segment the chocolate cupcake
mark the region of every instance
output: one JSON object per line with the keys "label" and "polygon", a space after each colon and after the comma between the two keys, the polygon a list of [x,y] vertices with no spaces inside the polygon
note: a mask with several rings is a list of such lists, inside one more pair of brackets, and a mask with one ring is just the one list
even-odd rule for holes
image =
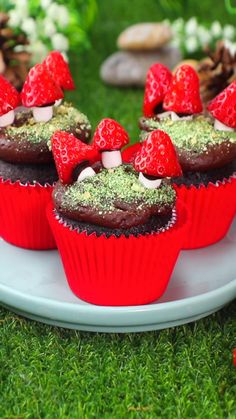
{"label": "chocolate cupcake", "polygon": [[22,103],[29,108],[17,108],[13,123],[0,129],[0,208],[1,221],[0,232],[2,237],[7,241],[21,247],[33,249],[45,249],[54,248],[55,244],[45,214],[45,207],[51,198],[52,186],[58,178],[50,146],[50,138],[56,130],[61,129],[73,133],[86,143],[89,139],[91,127],[87,117],[67,103],[57,107],[52,107],[52,103],[64,96],[61,89],[53,80],[42,65],[37,65],[31,69],[22,91]]}
{"label": "chocolate cupcake", "polygon": [[[97,173],[85,172],[91,165],[92,149],[88,146],[82,147],[78,140],[59,132],[52,137],[52,149],[58,170],[60,181],[56,184],[53,194],[54,209],[48,208],[48,217],[63,263],[69,286],[76,295],[89,302],[101,305],[131,305],[148,303],[160,297],[165,290],[182,244],[184,226],[177,216],[175,191],[165,176],[181,172],[174,149],[169,138],[165,134],[160,132],[144,143],[142,153],[137,164],[137,170],[142,171],[142,177],[132,166],[120,164],[114,159],[115,167],[107,169],[103,167]],[[127,139],[127,135],[121,126],[112,120],[105,119],[99,125],[94,135],[95,147],[99,144],[111,143],[110,138],[113,137],[113,146],[118,149],[123,136]],[[67,161],[62,160],[66,153]]]}
{"label": "chocolate cupcake", "polygon": [[[234,83],[210,104],[209,109],[213,113],[207,117],[199,114],[201,108],[197,75],[193,76],[194,69],[191,69],[190,76],[188,66],[181,66],[173,77],[168,90],[164,97],[162,106],[165,113],[160,113],[152,118],[142,117],[139,122],[141,133],[141,140],[145,139],[153,130],[162,129],[170,135],[176,150],[183,172],[183,176],[173,179],[173,183],[177,192],[178,197],[187,205],[191,219],[191,223],[188,236],[186,237],[185,248],[194,248],[203,247],[214,243],[223,238],[227,232],[235,214],[236,204],[236,181],[235,177],[236,167],[236,140],[234,108],[236,104],[236,83]],[[126,151],[124,158],[129,161],[133,159],[138,147],[137,144],[134,148]],[[218,118],[214,123],[212,116]]]}

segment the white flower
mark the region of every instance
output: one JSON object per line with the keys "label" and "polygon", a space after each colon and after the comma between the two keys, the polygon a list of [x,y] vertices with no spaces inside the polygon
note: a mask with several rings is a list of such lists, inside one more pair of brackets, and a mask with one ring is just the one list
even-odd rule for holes
{"label": "white flower", "polygon": [[224,46],[228,49],[232,56],[233,55],[236,53],[236,43],[233,43],[228,40],[225,40],[224,42]]}
{"label": "white flower", "polygon": [[20,26],[21,22],[21,17],[19,13],[17,12],[18,11],[13,9],[9,11],[9,25],[12,27],[16,27]]}
{"label": "white flower", "polygon": [[66,7],[62,5],[58,7],[58,12],[56,18],[56,22],[63,28],[67,26],[69,22],[69,13]]}
{"label": "white flower", "polygon": [[51,3],[51,0],[40,0],[41,7],[46,10],[47,10]]}
{"label": "white flower", "polygon": [[224,38],[229,40],[233,40],[235,36],[235,29],[233,25],[228,25],[230,24],[226,25],[225,25],[223,29],[223,34]]}
{"label": "white flower", "polygon": [[17,12],[22,21],[24,19],[29,15],[28,5],[28,1],[26,0],[14,0],[13,3],[14,8],[13,10],[17,11]]}
{"label": "white flower", "polygon": [[186,34],[192,36],[190,35],[195,35],[197,33],[198,25],[197,19],[195,17],[191,17],[193,18],[190,18],[186,24],[185,29]]}
{"label": "white flower", "polygon": [[25,33],[31,37],[31,39],[35,37],[36,35],[36,24],[35,19],[31,18],[33,17],[29,17],[23,20],[21,28]]}
{"label": "white flower", "polygon": [[48,52],[48,50],[44,43],[39,40],[36,40],[38,41],[33,42],[28,46],[28,50],[32,55],[32,64],[34,64],[42,61],[46,56]]}
{"label": "white flower", "polygon": [[55,33],[52,37],[52,44],[53,48],[59,51],[67,51],[69,47],[69,43],[68,40],[63,34],[59,33]]}
{"label": "white flower", "polygon": [[176,33],[177,32],[179,32],[183,30],[184,24],[184,20],[181,18],[176,19],[174,22],[173,22],[171,26],[173,31]]}
{"label": "white flower", "polygon": [[43,21],[43,29],[44,33],[47,37],[51,37],[52,35],[56,33],[56,27],[53,21],[49,18],[45,18]]}
{"label": "white flower", "polygon": [[219,22],[217,21],[216,21],[212,23],[211,28],[211,32],[213,36],[217,38],[221,36],[222,34],[222,28]]}
{"label": "white flower", "polygon": [[208,30],[202,26],[199,26],[197,33],[197,35],[201,45],[204,46],[210,43],[211,41],[211,35],[209,31],[210,30]]}
{"label": "white flower", "polygon": [[195,52],[198,48],[198,42],[196,37],[192,36],[191,36],[186,39],[186,43],[185,44],[187,52],[191,53]]}
{"label": "white flower", "polygon": [[176,35],[174,35],[176,36],[172,39],[171,44],[173,47],[178,48],[181,46],[181,38]]}
{"label": "white flower", "polygon": [[47,17],[51,18],[53,21],[57,21],[57,17],[59,13],[60,7],[59,5],[55,3],[51,3],[48,8],[47,11]]}

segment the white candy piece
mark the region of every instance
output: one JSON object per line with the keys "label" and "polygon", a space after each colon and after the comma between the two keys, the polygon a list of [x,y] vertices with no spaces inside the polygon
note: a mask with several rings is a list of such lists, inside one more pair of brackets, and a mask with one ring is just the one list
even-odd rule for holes
{"label": "white candy piece", "polygon": [[103,166],[108,169],[120,166],[122,163],[122,158],[120,150],[116,150],[114,151],[102,151],[101,156]]}
{"label": "white candy piece", "polygon": [[53,114],[53,107],[51,106],[46,106],[44,107],[34,107],[33,110],[33,116],[36,122],[46,122],[50,120],[52,118]]}
{"label": "white candy piece", "polygon": [[224,131],[228,131],[233,132],[234,130],[234,128],[232,128],[228,126],[227,126],[218,120],[216,119],[215,118],[214,125],[215,130]]}
{"label": "white candy piece", "polygon": [[180,117],[174,112],[171,112],[171,117],[172,121],[185,120],[191,120],[193,119],[193,115],[191,115]]}
{"label": "white candy piece", "polygon": [[167,112],[163,112],[158,114],[157,115],[160,120],[165,119],[171,116],[172,112],[170,111],[165,111]]}
{"label": "white candy piece", "polygon": [[95,172],[91,167],[86,167],[86,168],[82,170],[77,179],[77,182],[80,182],[89,177],[91,177],[97,174]]}
{"label": "white candy piece", "polygon": [[13,123],[14,121],[15,116],[14,111],[15,110],[12,110],[7,113],[1,116],[0,117],[0,127],[5,127]]}
{"label": "white candy piece", "polygon": [[155,179],[151,180],[146,178],[143,174],[143,173],[140,172],[139,175],[139,180],[145,188],[150,189],[156,189],[161,186],[162,179]]}
{"label": "white candy piece", "polygon": [[57,107],[60,105],[61,105],[63,99],[59,99],[55,101],[54,106]]}

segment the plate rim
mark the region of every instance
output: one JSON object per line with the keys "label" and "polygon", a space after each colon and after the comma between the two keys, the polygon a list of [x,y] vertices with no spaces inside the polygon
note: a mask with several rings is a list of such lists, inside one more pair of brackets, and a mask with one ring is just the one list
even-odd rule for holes
{"label": "plate rim", "polygon": [[[154,323],[158,323],[184,319],[190,316],[199,315],[222,306],[236,298],[236,278],[226,284],[215,289],[198,295],[174,301],[135,306],[108,307],[104,306],[98,306],[86,303],[80,304],[73,302],[62,302],[43,297],[28,295],[11,287],[9,287],[0,283],[1,304],[6,304],[10,307],[53,320],[68,322],[74,322],[83,325],[91,325],[91,315],[93,318],[92,324],[95,326],[121,326],[143,325],[150,324],[150,321]],[[133,323],[132,314],[139,318]],[[186,310],[185,316],[181,313]],[[94,323],[94,317],[98,320]],[[181,314],[177,315],[180,309]],[[59,313],[63,313],[62,318]],[[34,310],[29,308],[33,306]],[[191,306],[191,311],[188,310]],[[203,308],[205,305],[205,312]],[[163,320],[163,313],[165,317]],[[109,313],[112,317],[108,316]]]}

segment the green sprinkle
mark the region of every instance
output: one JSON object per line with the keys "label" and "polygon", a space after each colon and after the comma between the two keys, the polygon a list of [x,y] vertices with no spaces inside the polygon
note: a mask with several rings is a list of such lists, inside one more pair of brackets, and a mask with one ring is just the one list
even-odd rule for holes
{"label": "green sprinkle", "polygon": [[[175,146],[190,151],[202,152],[207,150],[209,145],[215,145],[227,141],[234,143],[236,143],[236,132],[220,131],[215,130],[210,120],[202,116],[197,116],[193,120],[173,121],[168,117],[159,122],[152,119],[146,120],[145,124],[149,126],[151,130],[161,129],[169,135]],[[143,140],[147,137],[148,133],[144,130],[141,134],[141,139]]]}
{"label": "green sprinkle", "polygon": [[65,208],[75,209],[79,206],[92,206],[102,213],[119,209],[119,204],[122,211],[122,205],[134,204],[141,209],[143,205],[147,206],[158,205],[173,205],[175,201],[175,191],[168,183],[162,182],[161,187],[157,189],[147,189],[142,186],[138,179],[138,173],[131,169],[129,169],[125,166],[118,166],[120,167],[110,170],[104,169],[95,176],[88,178],[81,182],[77,182],[67,188],[63,198],[62,205]]}
{"label": "green sprinkle", "polygon": [[[29,141],[34,143],[38,143],[44,141],[48,143],[53,133],[58,130],[62,130],[67,131],[72,129],[70,128],[76,128],[76,125],[82,124],[84,128],[91,129],[90,123],[87,117],[78,110],[71,105],[65,102],[64,104],[54,108],[53,110],[54,114],[53,118],[49,121],[45,123],[43,122],[35,122],[33,116],[28,119],[23,125],[18,127],[13,125],[6,128],[5,132],[9,139],[13,138],[22,141]],[[22,113],[16,114],[16,120],[22,118]],[[81,128],[78,128],[78,135]]]}

